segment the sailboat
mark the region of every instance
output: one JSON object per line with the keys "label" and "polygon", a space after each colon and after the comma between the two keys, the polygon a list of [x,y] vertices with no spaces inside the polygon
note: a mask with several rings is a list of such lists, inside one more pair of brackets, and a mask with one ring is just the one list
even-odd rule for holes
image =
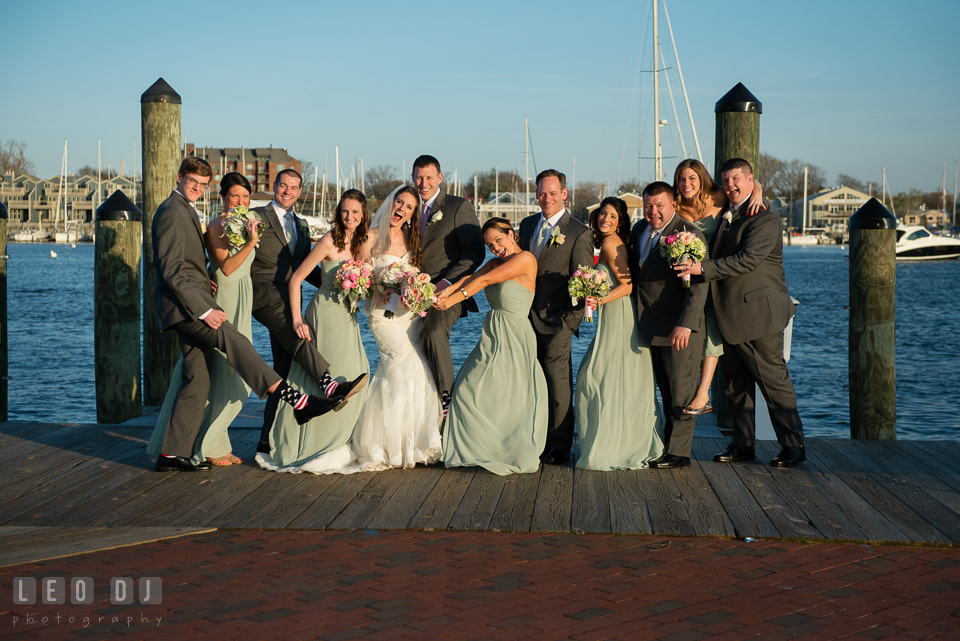
{"label": "sailboat", "polygon": [[[64,192],[67,186],[66,182],[68,162],[68,142],[65,138],[56,209],[54,221],[54,242],[61,243],[75,242],[78,239],[76,230],[70,231],[67,230],[68,222],[68,206]],[[63,202],[63,228],[60,227],[60,206]],[[51,256],[55,257],[55,253],[51,252]]]}

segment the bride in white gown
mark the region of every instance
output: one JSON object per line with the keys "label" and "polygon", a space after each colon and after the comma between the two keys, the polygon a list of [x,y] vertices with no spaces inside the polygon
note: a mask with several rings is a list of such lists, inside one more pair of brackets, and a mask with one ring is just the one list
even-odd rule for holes
{"label": "bride in white gown", "polygon": [[[385,298],[378,290],[365,306],[369,328],[378,346],[380,361],[369,383],[366,404],[359,418],[350,443],[308,461],[301,466],[269,469],[282,472],[340,473],[345,474],[435,463],[441,456],[442,440],[439,430],[442,414],[439,393],[418,339],[423,319],[398,305],[393,318],[385,318]],[[419,195],[412,187],[402,186],[392,192],[380,207],[372,222],[369,243],[375,274],[399,260],[420,267],[419,218],[421,209]]]}

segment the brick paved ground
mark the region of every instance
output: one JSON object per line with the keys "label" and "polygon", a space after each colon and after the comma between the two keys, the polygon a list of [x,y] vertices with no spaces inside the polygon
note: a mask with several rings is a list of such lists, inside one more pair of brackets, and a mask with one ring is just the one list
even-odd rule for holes
{"label": "brick paved ground", "polygon": [[[485,533],[263,531],[220,531],[208,534],[3,569],[0,636],[9,639],[133,638],[194,639],[433,639],[659,639],[803,639],[960,638],[960,550],[823,543],[755,542],[634,536],[592,536]],[[98,601],[92,605],[12,605],[13,577],[93,577]],[[163,577],[163,605],[112,606],[107,599],[110,576]]]}

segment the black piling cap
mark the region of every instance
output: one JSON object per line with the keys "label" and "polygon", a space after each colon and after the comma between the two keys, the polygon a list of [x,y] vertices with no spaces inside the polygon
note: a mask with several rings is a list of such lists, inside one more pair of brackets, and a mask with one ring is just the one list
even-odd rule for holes
{"label": "black piling cap", "polygon": [[130,199],[120,190],[116,190],[113,194],[96,209],[95,221],[142,221],[142,213]]}
{"label": "black piling cap", "polygon": [[715,104],[715,113],[728,112],[755,112],[762,115],[762,104],[741,82],[736,85]]}
{"label": "black piling cap", "polygon": [[6,206],[1,202],[0,203],[0,219],[7,219],[8,217],[8,211]]}
{"label": "black piling cap", "polygon": [[897,225],[897,220],[876,198],[870,198],[860,209],[849,218],[848,225],[848,229],[852,230],[883,229],[896,229]]}
{"label": "black piling cap", "polygon": [[155,102],[160,102],[174,104],[182,104],[180,95],[161,77],[148,89],[141,96],[141,104]]}

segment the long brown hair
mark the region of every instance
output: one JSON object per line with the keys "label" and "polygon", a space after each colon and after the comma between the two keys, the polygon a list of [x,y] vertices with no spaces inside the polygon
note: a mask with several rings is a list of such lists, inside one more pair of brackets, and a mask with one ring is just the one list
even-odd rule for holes
{"label": "long brown hair", "polygon": [[687,159],[679,163],[675,171],[673,183],[673,190],[676,207],[680,208],[682,198],[679,187],[679,183],[680,173],[685,169],[690,169],[696,173],[699,179],[700,186],[699,191],[693,199],[700,204],[698,212],[701,216],[706,209],[708,200],[716,189],[716,186],[709,174],[705,166],[699,160],[693,159]]}
{"label": "long brown hair", "polygon": [[598,220],[600,213],[604,206],[609,205],[613,207],[618,215],[618,226],[615,234],[628,246],[630,242],[630,219],[626,202],[617,197],[610,196],[603,199],[599,206],[591,213],[589,220],[589,226],[592,232],[592,242],[596,248],[600,248],[602,244],[604,236],[600,231]]}
{"label": "long brown hair", "polygon": [[350,250],[354,256],[358,256],[363,243],[367,240],[371,218],[366,197],[361,191],[354,189],[348,189],[342,194],[331,220],[331,236],[334,244],[340,252],[344,251],[346,244],[346,229],[343,223],[341,215],[344,200],[353,200],[359,202],[361,206],[362,218],[360,223],[353,233]]}
{"label": "long brown hair", "polygon": [[409,185],[405,185],[398,190],[394,195],[394,203],[401,194],[406,193],[412,195],[417,203],[413,214],[407,223],[410,227],[408,242],[410,246],[411,259],[410,263],[418,269],[421,267],[422,251],[420,240],[420,217],[422,214],[422,204],[419,192],[413,187]]}

